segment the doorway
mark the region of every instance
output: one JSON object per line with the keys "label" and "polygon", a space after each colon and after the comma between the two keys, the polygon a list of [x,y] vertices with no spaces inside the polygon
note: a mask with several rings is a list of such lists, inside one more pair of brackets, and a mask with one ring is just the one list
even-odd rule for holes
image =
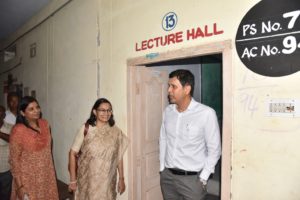
{"label": "doorway", "polygon": [[[158,200],[162,199],[159,182],[159,151],[158,142],[162,113],[167,104],[167,84],[169,72],[179,68],[187,67],[194,73],[196,80],[195,89],[196,92],[194,96],[196,100],[214,108],[220,117],[220,125],[222,132],[222,158],[217,168],[215,175],[222,175],[213,177],[217,183],[212,188],[214,194],[220,194],[221,200],[230,200],[231,148],[232,112],[231,91],[232,73],[230,40],[217,43],[213,43],[190,48],[177,50],[158,55],[158,56],[149,60],[147,57],[141,57],[128,60],[128,135],[132,143],[129,150],[129,199],[136,200],[150,200],[154,199]],[[218,68],[221,77],[213,81],[219,81],[221,85],[219,102],[210,101],[216,97],[205,97],[213,91],[208,87],[212,78],[207,78],[211,74],[215,75]],[[218,67],[209,66],[214,62],[209,62],[220,58],[222,64]],[[226,117],[221,114],[226,112]]]}

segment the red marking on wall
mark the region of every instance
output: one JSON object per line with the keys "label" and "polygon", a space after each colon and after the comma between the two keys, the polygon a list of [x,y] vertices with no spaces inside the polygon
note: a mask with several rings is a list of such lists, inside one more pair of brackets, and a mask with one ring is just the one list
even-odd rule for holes
{"label": "red marking on wall", "polygon": [[135,51],[141,51],[158,47],[166,46],[183,42],[183,41],[188,40],[186,41],[202,38],[210,37],[222,34],[225,32],[223,30],[218,28],[217,23],[215,23],[211,25],[204,25],[203,27],[199,27],[186,30],[185,32],[181,31],[162,36],[157,37],[146,40],[144,40],[138,43],[135,43]]}

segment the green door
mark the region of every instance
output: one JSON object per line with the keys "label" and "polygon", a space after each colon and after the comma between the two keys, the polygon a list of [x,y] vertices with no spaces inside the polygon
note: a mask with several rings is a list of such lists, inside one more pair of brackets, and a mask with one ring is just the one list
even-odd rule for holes
{"label": "green door", "polygon": [[202,62],[201,71],[201,102],[206,105],[213,108],[216,112],[220,125],[221,127],[222,117],[222,63],[213,59],[205,57],[204,57]]}

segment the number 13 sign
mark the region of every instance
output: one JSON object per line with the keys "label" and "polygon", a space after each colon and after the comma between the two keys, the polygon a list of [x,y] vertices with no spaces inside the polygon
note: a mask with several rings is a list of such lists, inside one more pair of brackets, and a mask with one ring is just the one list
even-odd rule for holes
{"label": "number 13 sign", "polygon": [[174,12],[170,12],[166,14],[163,18],[162,22],[162,26],[165,31],[170,31],[174,29],[176,25],[178,20],[177,16]]}

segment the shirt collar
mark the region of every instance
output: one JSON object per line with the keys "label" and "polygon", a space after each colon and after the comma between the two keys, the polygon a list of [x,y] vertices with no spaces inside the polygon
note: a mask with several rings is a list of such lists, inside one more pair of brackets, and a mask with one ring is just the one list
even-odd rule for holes
{"label": "shirt collar", "polygon": [[194,99],[195,98],[191,98],[190,104],[189,105],[186,110],[193,110],[197,103],[196,102]]}
{"label": "shirt collar", "polygon": [[[189,110],[193,110],[197,103],[194,99],[195,98],[191,98],[191,100],[187,108],[184,112]],[[178,111],[176,108],[177,105],[175,104],[172,105],[174,111],[175,111],[179,112]]]}

